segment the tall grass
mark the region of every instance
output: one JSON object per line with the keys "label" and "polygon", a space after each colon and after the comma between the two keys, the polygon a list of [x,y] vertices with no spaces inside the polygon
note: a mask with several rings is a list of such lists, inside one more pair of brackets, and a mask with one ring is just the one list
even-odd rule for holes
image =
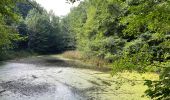
{"label": "tall grass", "polygon": [[95,57],[88,57],[85,55],[84,55],[78,51],[67,51],[63,53],[62,56],[66,58],[80,60],[86,63],[91,65],[96,69],[103,70],[107,70],[112,68],[109,67],[109,63],[103,59],[102,59]]}
{"label": "tall grass", "polygon": [[80,52],[78,51],[67,51],[63,53],[62,56],[66,58],[74,59],[78,59],[79,60],[83,58]]}

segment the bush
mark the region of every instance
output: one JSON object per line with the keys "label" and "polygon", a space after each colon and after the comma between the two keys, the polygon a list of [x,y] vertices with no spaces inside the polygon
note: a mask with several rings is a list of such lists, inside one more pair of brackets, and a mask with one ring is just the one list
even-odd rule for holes
{"label": "bush", "polygon": [[151,97],[151,99],[158,100],[170,100],[170,61],[169,61],[162,63],[158,66],[164,69],[163,70],[160,76],[160,80],[158,81],[152,81],[148,80],[145,82],[145,86],[146,84],[149,88],[146,92],[147,96]]}
{"label": "bush", "polygon": [[4,52],[1,56],[3,57],[0,57],[0,61],[6,60],[15,59],[26,57],[33,56],[33,55],[37,55],[37,54],[31,51],[27,50],[24,51],[24,50],[20,51],[8,51]]}

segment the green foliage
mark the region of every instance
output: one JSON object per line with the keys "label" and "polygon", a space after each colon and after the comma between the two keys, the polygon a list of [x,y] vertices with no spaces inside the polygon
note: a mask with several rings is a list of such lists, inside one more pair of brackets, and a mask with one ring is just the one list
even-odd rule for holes
{"label": "green foliage", "polygon": [[[27,2],[17,2],[16,4],[16,8],[15,8],[17,13],[24,18],[26,18],[27,15],[30,10],[33,9],[33,6],[31,5]],[[34,5],[39,5],[35,2],[33,1],[30,3],[34,3]]]}
{"label": "green foliage", "polygon": [[0,24],[0,31],[1,29],[0,36],[0,56],[1,54],[0,59],[1,61],[6,53],[6,50],[10,49],[12,47],[12,43],[13,41],[17,41],[19,38],[18,33],[17,35],[17,31],[14,30],[16,29],[11,26],[6,25],[5,21],[3,20],[4,18],[0,13],[0,19],[1,17]]}
{"label": "green foliage", "polygon": [[[5,17],[11,17],[9,18],[17,20],[18,17],[16,13],[13,13],[14,9],[16,5],[16,3],[20,0],[1,0],[0,3],[0,14]],[[8,6],[7,7],[7,5],[8,5]]]}
{"label": "green foliage", "polygon": [[59,28],[61,28],[59,20],[60,20],[59,17],[55,16],[53,13],[53,12],[48,13],[45,11],[40,14],[37,10],[33,9],[34,10],[31,10],[26,18],[26,25],[28,26],[29,30],[29,35],[28,44],[29,48],[35,51],[35,52],[44,53],[53,53],[60,52],[65,50],[65,44],[66,46],[64,39],[67,35],[68,34],[62,34],[61,29]]}
{"label": "green foliage", "polygon": [[[76,48],[83,54],[83,58],[92,59],[100,66],[100,63],[106,62],[112,65],[113,69],[113,74],[119,71],[128,70],[136,70],[141,72],[150,70],[155,71],[161,73],[160,77],[160,81],[155,82],[149,80],[145,83],[150,87],[145,93],[153,99],[163,99],[167,100],[170,99],[169,94],[170,83],[169,82],[170,78],[169,74],[170,46],[170,0],[101,0],[83,0],[78,7],[72,8],[71,12],[68,15],[61,19],[53,14],[52,12],[48,13],[39,5],[35,2],[32,2],[41,12],[34,9],[28,4],[22,1],[26,0],[1,0],[0,3],[0,49],[0,61],[4,57],[8,50],[15,50],[23,48],[30,49],[36,52],[41,53],[54,53],[63,51],[68,49],[72,50]],[[73,3],[79,0],[67,0]]]}
{"label": "green foliage", "polygon": [[32,50],[39,53],[53,53],[60,52],[66,50],[66,47],[71,47],[75,46],[74,43],[70,45],[69,41],[73,41],[73,36],[71,40],[67,41],[68,38],[69,40],[71,36],[70,36],[66,33],[64,31],[60,31],[64,29],[63,28],[62,21],[60,24],[60,18],[54,15],[54,13],[52,12],[47,13],[47,11],[42,7],[34,1],[28,0],[3,0],[1,1],[0,2],[0,31],[1,29],[0,35],[1,39],[0,40],[0,60],[7,58],[8,54],[13,51],[15,52],[18,51],[25,50],[27,51],[28,49],[32,51]]}
{"label": "green foliage", "polygon": [[[8,51],[18,47],[18,46],[17,42],[19,41],[23,41],[25,37],[21,37],[19,36],[21,35],[17,34],[21,32],[17,30],[20,28],[15,28],[19,26],[18,23],[22,17],[26,16],[27,13],[29,9],[33,8],[28,4],[27,3],[31,1],[27,0],[1,0],[0,3],[0,31],[1,29],[0,35],[1,39],[0,40],[0,60],[2,60],[6,58],[9,54],[9,52]],[[25,8],[25,12],[23,12],[23,8]],[[25,7],[21,5],[24,4],[25,4]],[[18,16],[21,15],[22,15],[23,13],[23,16]]]}
{"label": "green foliage", "polygon": [[170,73],[169,75],[170,69],[170,62],[164,62],[166,63],[162,63],[158,66],[163,67],[164,67],[163,71],[160,76],[160,80],[158,81],[152,81],[148,80],[145,82],[145,86],[146,84],[149,88],[146,92],[146,94],[152,98],[152,99],[157,100],[169,100],[170,98],[170,80],[169,82],[170,78]]}
{"label": "green foliage", "polygon": [[[81,3],[78,7],[74,8],[69,15],[63,19],[67,19],[68,25],[67,29],[71,30],[69,33],[74,35],[76,39],[76,44],[79,51],[83,52],[83,56],[88,59],[97,57],[98,59],[112,63],[113,73],[117,73],[118,71],[129,70],[136,70],[141,72],[146,71],[152,71],[161,72],[163,76],[167,76],[169,80],[169,75],[167,71],[169,67],[164,69],[164,66],[158,66],[162,63],[169,62],[170,58],[170,36],[169,38],[170,32],[170,10],[170,2],[167,0],[103,0],[86,0]],[[167,82],[168,80],[165,82],[165,78],[160,78],[160,82],[150,85],[153,82],[149,80],[147,85],[151,88],[147,92],[150,97],[156,99],[170,99],[167,97],[169,89]],[[153,90],[156,88],[158,90]],[[164,91],[164,87],[166,88]],[[160,93],[156,94],[160,91]]]}
{"label": "green foliage", "polygon": [[[117,7],[118,8],[118,6],[112,2],[106,1],[102,2],[102,0],[94,1],[96,0],[90,0],[92,1],[87,1],[83,2],[76,8],[72,9],[71,13],[63,19],[67,19],[68,24],[68,28],[66,28],[70,30],[70,33],[75,35],[76,39],[77,48],[81,51],[83,51],[85,55],[85,57],[89,57],[96,56],[102,59],[104,59],[104,58],[112,60],[111,58],[115,55],[112,55],[113,52],[117,52],[120,50],[113,49],[114,45],[118,45],[117,49],[118,48],[121,49],[121,46],[119,45],[123,45],[124,41],[123,39],[115,37],[107,37],[108,34],[108,36],[115,33],[112,33],[112,31],[119,31],[117,29],[113,30],[113,27],[119,27],[119,25],[114,25],[115,22],[116,24],[116,18],[119,14],[119,10],[117,9],[114,9],[114,7]],[[115,13],[112,12],[115,11]]]}

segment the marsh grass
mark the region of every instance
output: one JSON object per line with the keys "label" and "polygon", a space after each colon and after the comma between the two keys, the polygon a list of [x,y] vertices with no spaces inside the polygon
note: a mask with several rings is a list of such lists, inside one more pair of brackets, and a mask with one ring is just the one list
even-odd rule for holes
{"label": "marsh grass", "polygon": [[63,53],[62,56],[66,58],[75,59],[79,59],[79,60],[83,58],[79,51],[67,51]]}
{"label": "marsh grass", "polygon": [[88,57],[87,59],[86,55],[82,55],[79,51],[67,51],[62,54],[60,55],[63,56],[65,58],[67,58],[75,60],[80,60],[80,61],[89,65],[92,65],[90,66],[94,68],[93,69],[106,71],[107,70],[111,70],[110,63],[103,59],[102,59],[95,57]]}

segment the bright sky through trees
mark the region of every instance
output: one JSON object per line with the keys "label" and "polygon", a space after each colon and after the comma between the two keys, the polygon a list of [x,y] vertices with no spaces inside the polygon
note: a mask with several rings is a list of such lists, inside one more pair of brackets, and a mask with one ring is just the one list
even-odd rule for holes
{"label": "bright sky through trees", "polygon": [[65,1],[67,0],[34,0],[36,1],[48,11],[53,10],[55,14],[59,16],[63,16],[69,13],[70,12],[70,8],[71,8],[78,5],[79,3],[80,2],[73,3],[75,4],[70,4]]}

